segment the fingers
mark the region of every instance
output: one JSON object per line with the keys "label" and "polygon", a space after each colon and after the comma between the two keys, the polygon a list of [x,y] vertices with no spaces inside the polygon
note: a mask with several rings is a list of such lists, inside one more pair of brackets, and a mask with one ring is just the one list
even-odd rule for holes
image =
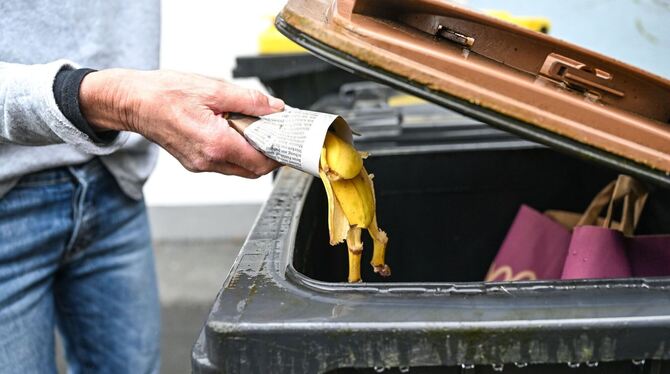
{"label": "fingers", "polygon": [[178,157],[189,170],[197,172],[209,171],[242,176],[248,178],[256,178],[266,174],[277,168],[279,164],[275,161],[271,160],[251,146],[243,136],[230,126],[226,120],[219,116],[213,116],[207,130],[192,138],[201,140],[195,140],[191,147],[195,150]]}
{"label": "fingers", "polygon": [[215,167],[213,171],[219,173],[226,175],[230,175],[237,176],[249,179],[256,179],[262,176],[243,168],[237,165],[229,163],[223,163]]}
{"label": "fingers", "polygon": [[149,77],[159,82],[151,95],[143,95],[141,118],[146,125],[143,135],[160,145],[174,155],[189,171],[204,172],[208,171],[248,178],[257,178],[270,172],[280,165],[276,162],[269,159],[250,145],[220,114],[234,112],[255,116],[260,116],[283,110],[284,106],[283,101],[263,94],[256,90],[251,90],[217,80],[195,75],[188,75],[177,73],[165,73]]}
{"label": "fingers", "polygon": [[243,136],[238,133],[233,129],[229,128],[229,136],[227,157],[227,161],[259,175],[264,175],[270,172],[281,165],[275,161],[268,158],[250,145]]}
{"label": "fingers", "polygon": [[270,170],[266,173],[261,173],[257,171],[253,171],[232,163],[225,161],[214,161],[208,162],[205,166],[195,161],[195,166],[190,162],[183,162],[181,158],[180,161],[185,168],[190,171],[195,173],[206,172],[213,172],[233,176],[237,176],[249,179],[257,179],[275,169]]}
{"label": "fingers", "polygon": [[265,95],[256,90],[241,87],[228,83],[222,83],[219,90],[216,95],[216,102],[217,108],[221,113],[234,112],[254,116],[261,116],[284,110],[284,102],[280,99]]}

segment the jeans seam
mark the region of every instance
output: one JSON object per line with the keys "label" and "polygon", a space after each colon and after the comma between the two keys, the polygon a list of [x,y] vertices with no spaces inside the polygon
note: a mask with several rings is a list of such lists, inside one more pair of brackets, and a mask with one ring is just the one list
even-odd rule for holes
{"label": "jeans seam", "polygon": [[75,171],[70,166],[68,169],[73,176],[77,183],[74,193],[72,211],[73,209],[73,223],[74,225],[70,239],[67,244],[63,253],[61,263],[66,263],[75,255],[80,251],[77,248],[77,244],[80,238],[79,237],[83,222],[86,195],[88,190],[88,183],[84,179],[79,177]]}

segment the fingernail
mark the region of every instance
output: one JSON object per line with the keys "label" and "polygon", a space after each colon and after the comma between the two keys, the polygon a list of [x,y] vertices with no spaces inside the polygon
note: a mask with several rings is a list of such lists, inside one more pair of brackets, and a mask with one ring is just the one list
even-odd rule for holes
{"label": "fingernail", "polygon": [[270,96],[269,97],[269,103],[270,107],[276,110],[281,110],[284,108],[285,104],[283,100]]}

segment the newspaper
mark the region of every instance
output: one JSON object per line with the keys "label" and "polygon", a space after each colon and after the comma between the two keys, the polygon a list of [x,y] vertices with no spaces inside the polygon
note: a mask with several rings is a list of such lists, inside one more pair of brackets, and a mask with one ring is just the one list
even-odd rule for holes
{"label": "newspaper", "polygon": [[287,107],[284,111],[260,117],[243,128],[236,127],[245,137],[250,144],[268,157],[281,163],[303,171],[315,176],[319,177],[319,163],[321,151],[328,129],[332,127],[339,137],[352,144],[352,132],[345,120],[341,117],[336,115]]}

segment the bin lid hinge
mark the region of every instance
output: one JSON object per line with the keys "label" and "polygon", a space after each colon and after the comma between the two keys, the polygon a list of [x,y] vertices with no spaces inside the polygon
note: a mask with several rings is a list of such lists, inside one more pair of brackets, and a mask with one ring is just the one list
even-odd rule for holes
{"label": "bin lid hinge", "polygon": [[460,45],[466,48],[471,48],[475,42],[475,38],[466,35],[451,29],[439,23],[436,30],[434,35],[438,38],[442,38]]}

